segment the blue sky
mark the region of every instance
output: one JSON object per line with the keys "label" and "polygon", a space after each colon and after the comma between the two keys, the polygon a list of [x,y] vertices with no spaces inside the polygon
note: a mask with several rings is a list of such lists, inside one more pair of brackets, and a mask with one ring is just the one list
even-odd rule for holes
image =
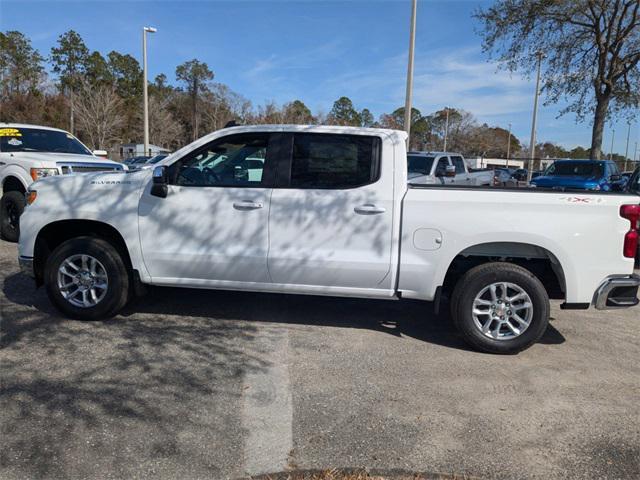
{"label": "blue sky", "polygon": [[[90,49],[106,53],[113,49],[141,58],[141,29],[143,25],[156,26],[159,32],[149,37],[149,61],[150,79],[163,72],[173,81],[176,65],[193,58],[206,62],[215,73],[215,80],[225,83],[257,105],[269,99],[281,103],[297,98],[302,100],[314,111],[328,112],[334,100],[343,95],[350,96],[358,109],[368,108],[376,115],[391,111],[404,103],[410,2],[406,0],[375,0],[327,1],[320,0],[258,1],[110,1],[104,0],[62,1],[0,0],[0,30],[20,30],[31,38],[34,46],[47,55],[61,33],[69,29],[79,31]],[[414,106],[426,114],[449,105],[470,111],[481,121],[506,128],[511,122],[514,134],[528,144],[534,84],[532,79],[498,70],[482,53],[476,23],[471,15],[475,9],[489,3],[482,1],[439,1],[419,0],[417,28]],[[556,118],[561,105],[542,105],[539,118],[538,139],[553,141],[567,147],[589,144],[591,125],[577,124],[572,116]],[[608,152],[611,141],[611,129],[616,129],[614,150],[624,154],[627,132],[626,120],[607,125],[603,149]],[[631,128],[630,157],[640,136],[640,130],[636,122]]]}

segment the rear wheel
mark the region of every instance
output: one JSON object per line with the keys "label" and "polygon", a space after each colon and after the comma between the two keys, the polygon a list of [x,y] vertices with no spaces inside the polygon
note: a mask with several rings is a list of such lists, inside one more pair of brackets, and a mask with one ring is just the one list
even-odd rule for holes
{"label": "rear wheel", "polygon": [[17,242],[19,238],[19,219],[23,212],[26,204],[26,202],[24,194],[18,191],[10,191],[5,193],[0,201],[0,232],[5,240],[12,242]]}
{"label": "rear wheel", "polygon": [[517,265],[503,262],[483,264],[470,270],[458,281],[453,294],[451,309],[454,324],[467,342],[478,350],[491,353],[511,354],[524,350],[539,340],[544,333],[548,325],[550,307],[547,293],[540,281],[529,271]]}
{"label": "rear wheel", "polygon": [[47,261],[44,275],[48,297],[51,301],[62,313],[71,318],[83,320],[97,320],[109,318],[117,314],[127,302],[129,291],[129,276],[125,265],[118,251],[106,241],[90,237],[79,237],[64,242],[53,251]]}

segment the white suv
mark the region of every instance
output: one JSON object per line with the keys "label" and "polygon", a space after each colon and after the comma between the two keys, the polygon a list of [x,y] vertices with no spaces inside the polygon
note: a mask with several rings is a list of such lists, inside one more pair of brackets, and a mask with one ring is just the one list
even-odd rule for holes
{"label": "white suv", "polygon": [[96,156],[107,154],[103,151],[91,151],[71,134],[63,130],[41,126],[0,122],[0,184],[2,188],[2,197],[0,201],[0,232],[3,238],[10,241],[17,241],[19,236],[19,218],[24,209],[26,188],[36,180],[53,175],[100,171],[114,171],[127,169],[122,164]]}

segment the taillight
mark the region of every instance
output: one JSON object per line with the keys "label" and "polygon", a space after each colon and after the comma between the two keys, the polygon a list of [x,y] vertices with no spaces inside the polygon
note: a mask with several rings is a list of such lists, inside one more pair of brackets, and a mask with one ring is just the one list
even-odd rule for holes
{"label": "taillight", "polygon": [[640,205],[622,205],[620,208],[620,216],[630,221],[630,230],[626,233],[624,241],[623,252],[624,257],[631,258],[635,258],[638,247],[639,236],[638,229],[638,224],[640,220]]}

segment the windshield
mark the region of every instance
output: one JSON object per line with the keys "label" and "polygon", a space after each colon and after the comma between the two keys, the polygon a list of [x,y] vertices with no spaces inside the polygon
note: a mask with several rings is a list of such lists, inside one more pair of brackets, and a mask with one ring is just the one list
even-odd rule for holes
{"label": "windshield", "polygon": [[92,155],[92,153],[74,137],[69,133],[60,131],[32,128],[0,128],[0,151],[5,152],[20,152],[24,151],[64,153],[86,155]]}
{"label": "windshield", "polygon": [[553,164],[546,170],[545,175],[566,176],[593,177],[602,175],[604,170],[602,163],[596,162],[557,162]]}
{"label": "windshield", "polygon": [[419,173],[425,175],[429,175],[434,161],[434,157],[418,156],[408,156],[408,173]]}
{"label": "windshield", "polygon": [[149,164],[153,164],[157,163],[167,157],[169,155],[160,154],[153,157],[146,162]]}

